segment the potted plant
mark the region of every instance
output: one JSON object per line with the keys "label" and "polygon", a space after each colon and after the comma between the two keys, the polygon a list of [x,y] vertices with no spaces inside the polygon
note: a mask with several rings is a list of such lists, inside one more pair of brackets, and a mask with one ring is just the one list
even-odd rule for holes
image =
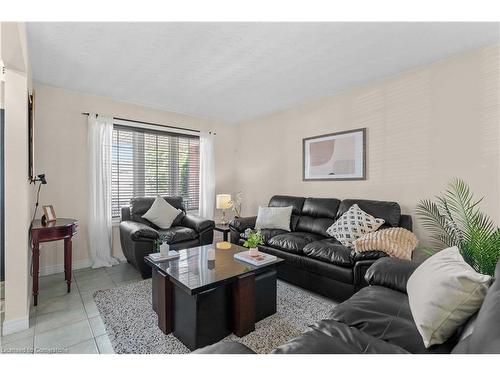
{"label": "potted plant", "polygon": [[257,256],[259,253],[258,249],[258,245],[260,245],[264,244],[263,238],[260,231],[259,230],[255,231],[251,230],[252,229],[247,229],[245,232],[246,240],[243,245],[245,247],[249,248],[249,255],[252,256]]}
{"label": "potted plant", "polygon": [[469,187],[462,179],[455,178],[449,184],[444,194],[436,197],[435,201],[428,199],[419,201],[416,211],[421,220],[423,227],[429,230],[434,250],[446,247],[457,246],[465,261],[471,265],[477,272],[490,275],[494,274],[496,264],[500,256],[500,230],[488,216],[480,210],[479,205],[482,199],[475,199]]}

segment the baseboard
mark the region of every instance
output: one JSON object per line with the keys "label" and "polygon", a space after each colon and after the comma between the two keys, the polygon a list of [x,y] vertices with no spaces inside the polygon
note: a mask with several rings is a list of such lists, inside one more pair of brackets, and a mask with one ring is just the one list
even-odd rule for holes
{"label": "baseboard", "polygon": [[3,329],[2,334],[3,336],[19,332],[25,330],[29,329],[29,315],[26,316],[21,318],[10,320],[5,320],[3,323]]}
{"label": "baseboard", "polygon": [[[64,264],[58,264],[56,265],[52,265],[44,266],[40,267],[39,271],[39,275],[41,276],[45,276],[58,273],[64,272]],[[84,260],[74,261],[72,263],[72,268],[73,270],[91,267],[92,263],[89,258]]]}
{"label": "baseboard", "polygon": [[[39,274],[41,276],[45,276],[58,273],[64,272],[64,264],[59,264],[55,265],[44,266],[40,267]],[[73,261],[72,264],[72,268],[73,270],[92,267],[92,263],[90,259],[83,259],[85,260]],[[125,262],[126,258],[122,256],[114,256],[121,262]]]}

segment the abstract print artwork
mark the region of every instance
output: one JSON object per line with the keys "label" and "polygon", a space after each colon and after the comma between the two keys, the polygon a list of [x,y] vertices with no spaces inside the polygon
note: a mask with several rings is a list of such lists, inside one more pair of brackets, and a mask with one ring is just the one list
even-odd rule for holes
{"label": "abstract print artwork", "polygon": [[364,180],[366,176],[365,166],[366,162],[365,149],[365,142],[366,128],[322,135],[303,139],[303,179],[307,181],[310,180]]}

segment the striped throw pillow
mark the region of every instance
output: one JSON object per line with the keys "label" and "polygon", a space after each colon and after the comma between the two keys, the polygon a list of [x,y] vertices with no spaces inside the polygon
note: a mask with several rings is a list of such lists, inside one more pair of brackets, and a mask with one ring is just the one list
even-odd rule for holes
{"label": "striped throw pillow", "polygon": [[398,227],[399,228],[389,228],[366,234],[353,242],[354,248],[356,252],[372,251],[376,250],[385,252],[392,257],[403,259],[410,260],[413,251],[416,247],[418,243],[418,240],[412,232],[406,229]]}

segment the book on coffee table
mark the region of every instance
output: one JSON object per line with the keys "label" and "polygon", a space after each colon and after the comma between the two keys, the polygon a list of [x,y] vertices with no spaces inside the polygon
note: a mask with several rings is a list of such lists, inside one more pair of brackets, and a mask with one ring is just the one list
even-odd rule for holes
{"label": "book on coffee table", "polygon": [[165,262],[179,257],[179,253],[175,250],[171,250],[167,253],[159,253],[161,252],[156,253],[152,253],[147,256],[153,261],[156,262]]}
{"label": "book on coffee table", "polygon": [[256,266],[260,266],[271,262],[276,261],[277,257],[275,256],[260,252],[257,255],[253,256],[250,255],[249,251],[243,251],[245,252],[241,252],[234,254],[234,258],[251,264]]}

